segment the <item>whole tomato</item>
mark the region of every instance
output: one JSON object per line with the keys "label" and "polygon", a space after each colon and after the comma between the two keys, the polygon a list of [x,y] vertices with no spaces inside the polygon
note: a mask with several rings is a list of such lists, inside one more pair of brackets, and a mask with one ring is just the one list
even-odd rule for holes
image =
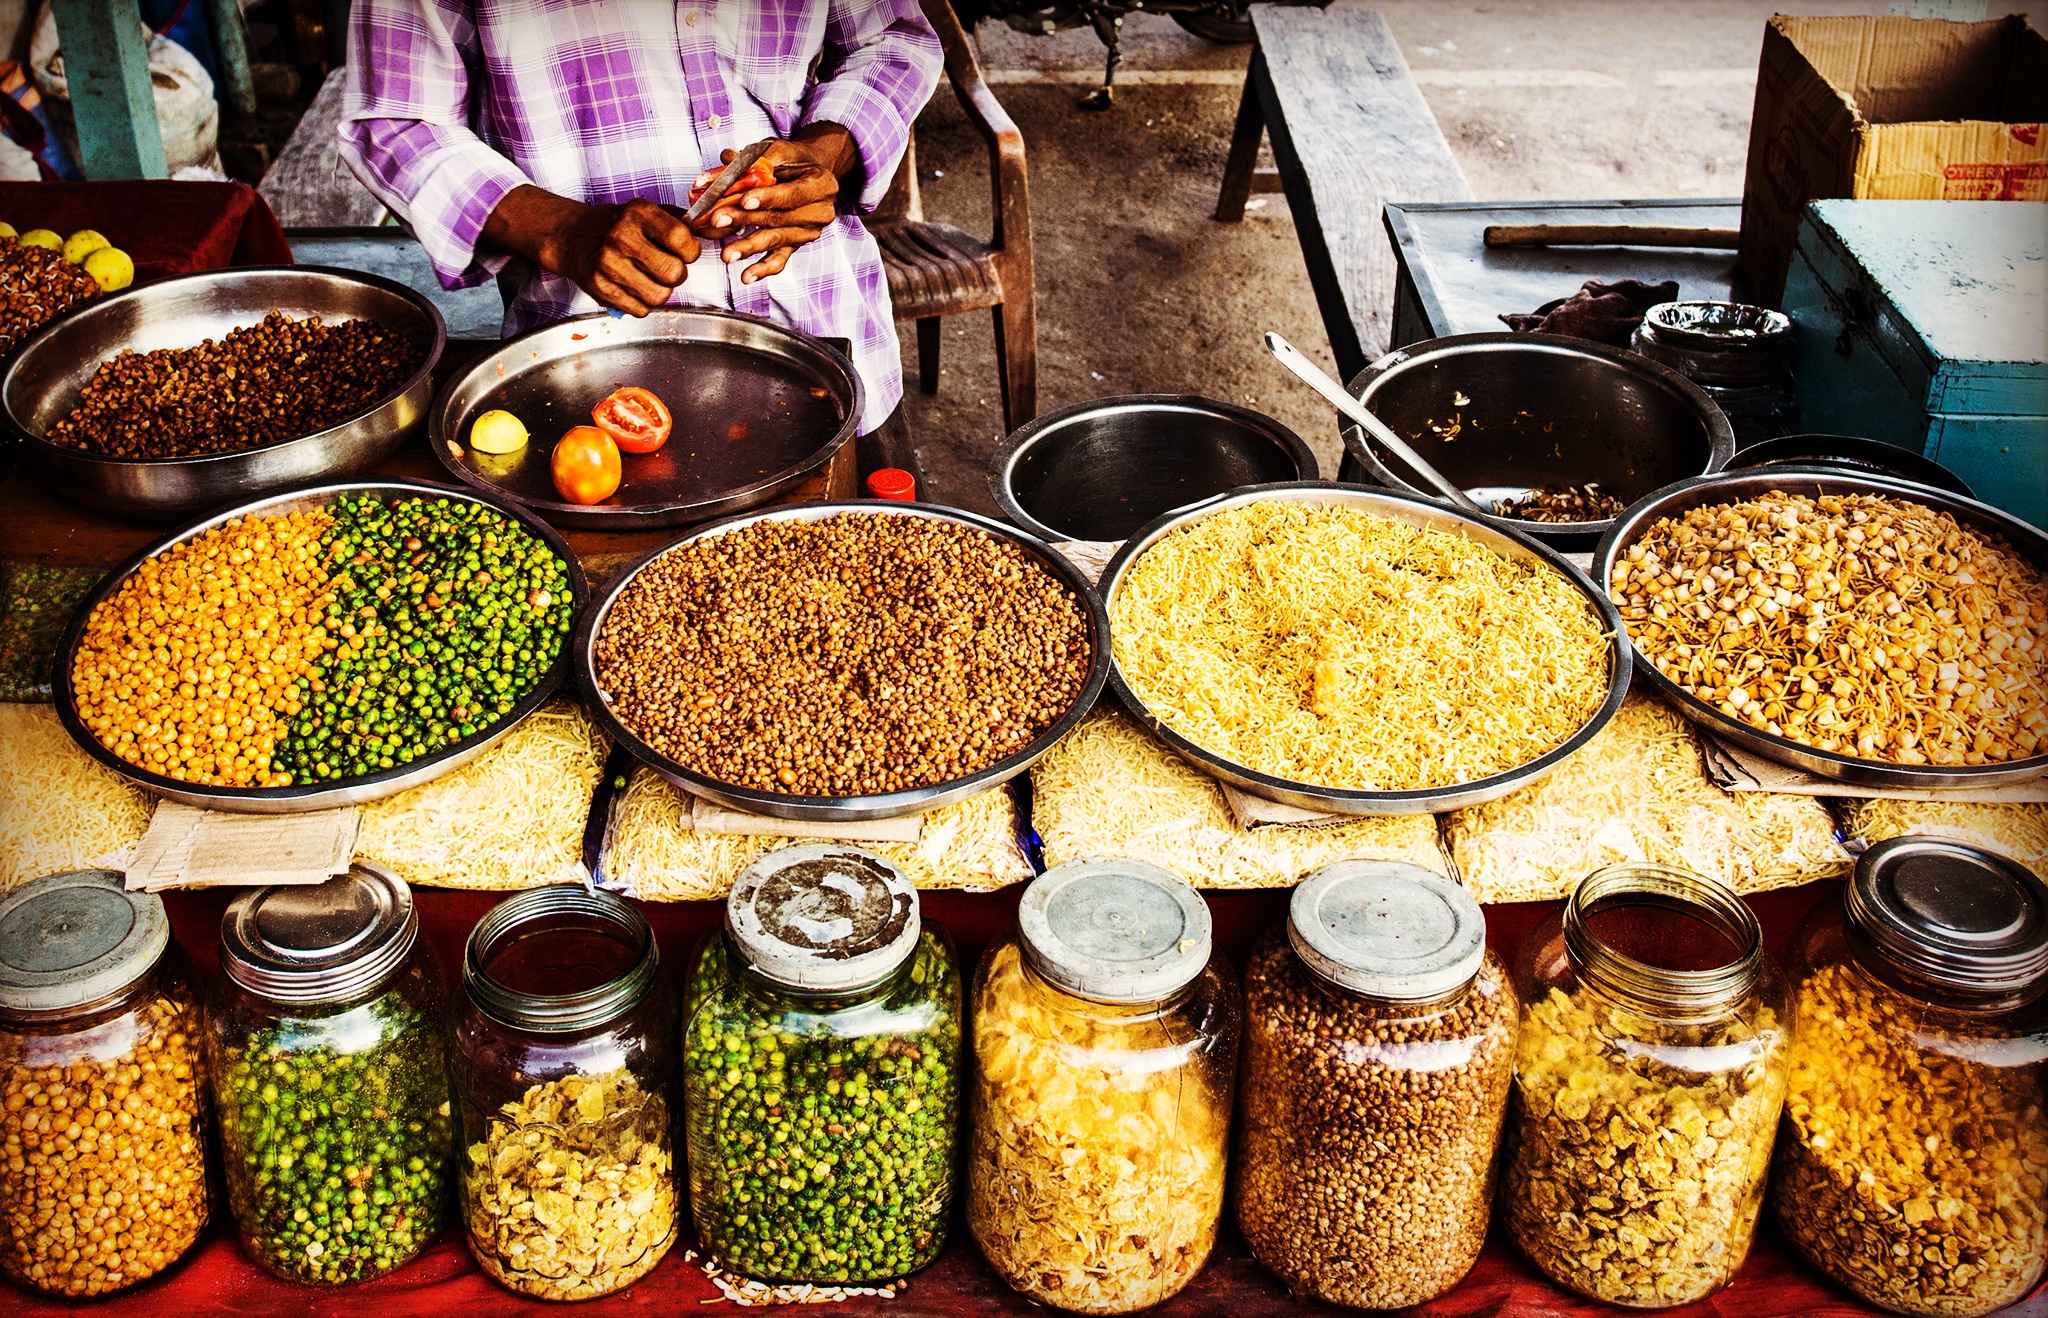
{"label": "whole tomato", "polygon": [[658,397],[647,389],[635,386],[625,386],[616,390],[598,403],[593,410],[593,420],[599,429],[610,435],[622,451],[635,454],[652,453],[668,440],[672,427],[671,413]]}
{"label": "whole tomato", "polygon": [[566,501],[582,505],[594,505],[607,499],[619,488],[622,477],[621,455],[611,437],[595,426],[576,426],[565,433],[555,446],[551,455],[551,470],[556,490]]}

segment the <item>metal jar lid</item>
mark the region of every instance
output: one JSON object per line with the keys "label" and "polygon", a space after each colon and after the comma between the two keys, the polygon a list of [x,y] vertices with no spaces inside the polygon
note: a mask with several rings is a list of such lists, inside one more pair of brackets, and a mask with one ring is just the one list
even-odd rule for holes
{"label": "metal jar lid", "polygon": [[409,887],[400,878],[373,864],[357,861],[348,873],[319,884],[266,886],[246,893],[229,905],[222,922],[222,967],[238,984],[264,997],[293,1003],[349,999],[374,987],[402,965],[418,938],[418,919]]}
{"label": "metal jar lid", "polygon": [[1210,958],[1213,920],[1205,902],[1182,877],[1148,862],[1124,859],[1093,859],[1059,865],[1032,881],[1022,897],[1019,913],[1020,945],[1033,971],[1060,989],[1097,1001],[1128,1003],[1155,1001],[1173,994],[1198,976]]}
{"label": "metal jar lid", "polygon": [[2008,996],[2039,988],[2048,974],[2048,886],[2025,868],[1996,854],[1946,839],[1910,835],[1879,842],[1861,855],[1845,893],[1845,912],[1852,931],[1882,958],[1927,980],[1973,994]]}
{"label": "metal jar lid", "polygon": [[1478,902],[1460,885],[1413,863],[1347,859],[1324,867],[1297,886],[1290,901],[1287,929],[1291,947],[1313,972],[1338,986],[1378,998],[1418,1002],[1444,998],[1467,985],[1479,974],[1486,951],[1484,917]]}
{"label": "metal jar lid", "polygon": [[0,1013],[29,1017],[58,1014],[117,995],[150,971],[170,943],[170,927],[161,898],[154,894],[125,891],[121,874],[107,870],[82,870],[40,877],[0,896]]}
{"label": "metal jar lid", "polygon": [[737,950],[755,972],[776,985],[808,992],[846,991],[868,987],[888,977],[913,955],[921,932],[920,908],[914,884],[897,866],[881,856],[843,844],[811,843],[782,848],[756,860],[739,875],[727,900],[726,929]]}
{"label": "metal jar lid", "polygon": [[[633,1008],[656,981],[659,964],[658,949],[648,921],[635,905],[613,893],[570,883],[532,889],[510,896],[491,909],[473,929],[465,948],[463,987],[477,1007],[498,1022],[519,1029],[549,1033],[582,1030],[610,1022]],[[552,995],[527,994],[508,987],[490,974],[486,964],[506,935],[516,935],[520,926],[553,917],[577,918],[587,922],[584,927],[640,950],[635,964],[619,977],[583,992]]]}

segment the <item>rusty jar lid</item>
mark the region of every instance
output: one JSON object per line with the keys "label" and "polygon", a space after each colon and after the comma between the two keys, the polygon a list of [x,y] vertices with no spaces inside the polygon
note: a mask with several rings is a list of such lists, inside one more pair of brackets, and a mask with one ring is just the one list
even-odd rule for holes
{"label": "rusty jar lid", "polygon": [[1209,961],[1213,926],[1208,906],[1183,878],[1154,864],[1128,859],[1093,859],[1056,866],[1030,883],[1021,900],[1019,914],[1020,945],[1032,969],[1059,989],[1094,1000],[1121,1003],[1151,1002],[1166,998],[1192,981]]}
{"label": "rusty jar lid", "polygon": [[736,949],[754,971],[775,985],[806,992],[849,991],[876,985],[900,968],[914,953],[921,931],[920,907],[914,884],[896,865],[881,856],[843,844],[813,843],[783,848],[753,862],[740,874],[727,900],[726,929]]}
{"label": "rusty jar lid", "polygon": [[2037,992],[2048,979],[2048,885],[2020,865],[1988,851],[1946,839],[1909,835],[1874,844],[1860,857],[1844,895],[1846,917],[1853,935],[1881,959],[1932,983],[1974,995],[2005,997]]}
{"label": "rusty jar lid", "polygon": [[377,986],[402,965],[417,941],[419,924],[410,890],[403,880],[376,865],[357,861],[346,874],[318,884],[266,886],[243,894],[228,907],[222,922],[222,969],[241,986],[270,999],[289,1002],[346,1001]]}
{"label": "rusty jar lid", "polygon": [[28,882],[0,896],[0,1013],[25,1017],[60,1015],[114,996],[148,973],[168,946],[171,928],[160,896],[125,890],[121,874],[108,870],[82,870],[51,875]]}

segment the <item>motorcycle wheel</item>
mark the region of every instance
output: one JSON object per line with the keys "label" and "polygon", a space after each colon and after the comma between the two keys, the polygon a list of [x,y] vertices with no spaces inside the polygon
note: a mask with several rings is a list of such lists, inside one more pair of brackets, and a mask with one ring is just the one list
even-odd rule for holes
{"label": "motorcycle wheel", "polygon": [[1249,18],[1230,19],[1207,14],[1177,12],[1172,15],[1173,20],[1186,31],[1211,42],[1228,45],[1249,44],[1253,39],[1253,29]]}

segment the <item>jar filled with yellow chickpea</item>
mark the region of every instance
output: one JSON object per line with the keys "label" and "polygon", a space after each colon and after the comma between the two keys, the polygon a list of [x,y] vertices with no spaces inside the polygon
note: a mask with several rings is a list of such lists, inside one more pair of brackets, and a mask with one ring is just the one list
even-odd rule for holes
{"label": "jar filled with yellow chickpea", "polygon": [[168,918],[157,895],[124,891],[120,874],[98,870],[49,875],[0,896],[0,1272],[21,1285],[66,1299],[104,1296],[135,1286],[174,1264],[198,1240],[209,1220],[203,1117],[200,1009],[184,956],[171,944]]}
{"label": "jar filled with yellow chickpea", "polygon": [[1795,1027],[1783,1124],[1773,1171],[1773,1203],[1780,1232],[1818,1268],[1870,1303],[1904,1315],[1985,1315],[2024,1300],[2048,1268],[2048,1000],[2048,885],[2015,863],[1964,844],[1924,836],[1879,842],[1863,855],[1841,901],[1822,904],[1799,931],[1788,959]]}

